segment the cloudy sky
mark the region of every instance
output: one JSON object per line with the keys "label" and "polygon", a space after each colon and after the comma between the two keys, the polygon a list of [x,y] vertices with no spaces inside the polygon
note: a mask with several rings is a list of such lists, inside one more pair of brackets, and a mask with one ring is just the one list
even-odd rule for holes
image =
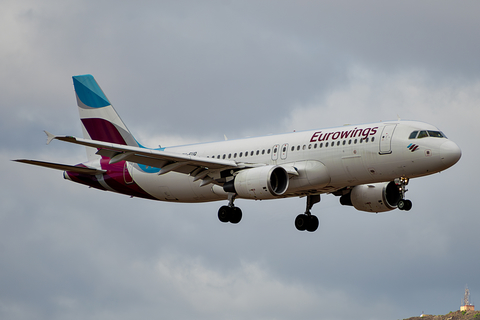
{"label": "cloudy sky", "polygon": [[[480,218],[476,202],[479,173],[478,126],[480,119],[480,1],[403,1],[170,1],[4,0],[0,2],[0,159],[2,176],[0,210],[0,319],[9,319],[323,319],[401,319],[425,313],[444,314],[458,309],[467,283],[474,303],[480,304]],[[84,149],[56,141],[47,146],[43,129],[58,134],[81,135],[71,76],[92,73],[138,140],[151,147],[236,138],[401,118],[424,121],[435,125],[460,146],[464,155],[457,165],[442,173],[410,181],[408,196],[414,203],[410,212],[395,211],[374,215],[341,206],[335,196],[325,194],[313,210],[322,223],[316,233],[298,232],[293,226],[294,217],[305,210],[305,198],[258,202],[237,200],[245,215],[240,225],[221,224],[215,215],[222,202],[202,204],[173,204],[139,199],[95,190],[63,180],[61,172],[14,163],[10,159],[27,158],[75,164],[86,160]]]}

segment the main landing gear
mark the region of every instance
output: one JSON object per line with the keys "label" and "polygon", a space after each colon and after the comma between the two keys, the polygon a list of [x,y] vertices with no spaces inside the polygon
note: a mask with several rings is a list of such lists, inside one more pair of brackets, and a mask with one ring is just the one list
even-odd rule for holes
{"label": "main landing gear", "polygon": [[[317,230],[319,226],[319,220],[316,216],[311,214],[310,210],[311,210],[314,204],[320,202],[320,195],[308,195],[307,198],[307,202],[306,209],[305,213],[297,216],[295,220],[295,224],[296,228],[300,231],[305,231],[313,232]],[[235,224],[239,223],[242,218],[242,212],[240,208],[234,206],[234,202],[236,194],[230,192],[228,197],[229,203],[227,206],[222,206],[218,211],[218,217],[220,221],[225,223],[229,222]]]}
{"label": "main landing gear", "polygon": [[398,186],[400,195],[401,195],[401,199],[398,201],[397,206],[398,209],[401,210],[409,211],[412,207],[412,202],[409,200],[405,199],[405,194],[408,190],[406,189],[406,185],[408,185],[409,179],[407,178],[401,177],[403,178],[395,179],[395,184]]}
{"label": "main landing gear", "polygon": [[307,201],[306,210],[304,214],[298,215],[295,220],[295,225],[298,231],[307,231],[312,232],[316,231],[319,225],[319,219],[314,215],[312,215],[310,211],[314,204],[320,202],[320,195],[307,195]]}
{"label": "main landing gear", "polygon": [[239,223],[241,221],[242,217],[242,212],[240,208],[234,206],[234,204],[235,194],[231,193],[230,193],[228,197],[229,202],[228,206],[223,206],[219,209],[218,213],[218,217],[220,221],[225,223],[229,222],[235,224]]}

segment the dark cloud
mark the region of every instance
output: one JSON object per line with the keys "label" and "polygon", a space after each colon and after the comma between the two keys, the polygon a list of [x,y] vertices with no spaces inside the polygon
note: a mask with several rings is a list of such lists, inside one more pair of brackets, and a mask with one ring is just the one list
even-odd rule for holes
{"label": "dark cloud", "polygon": [[[107,1],[4,1],[0,6],[0,26],[9,32],[0,34],[0,118],[2,178],[0,221],[0,318],[15,319],[176,318],[181,319],[257,318],[398,319],[425,313],[441,314],[457,309],[467,282],[473,295],[480,292],[476,248],[479,221],[475,200],[478,153],[475,130],[480,96],[477,3],[421,2],[251,2],[141,1],[134,4],[120,4]],[[71,78],[74,74],[92,73],[134,134],[151,146],[231,138],[338,125],[401,118],[422,120],[436,125],[461,146],[464,155],[455,167],[434,176],[411,180],[408,196],[414,203],[413,211],[371,215],[340,206],[336,197],[326,194],[314,208],[321,221],[320,229],[311,235],[295,231],[292,219],[305,208],[305,198],[255,202],[237,200],[245,215],[240,225],[223,225],[215,215],[221,203],[173,204],[137,199],[91,189],[65,181],[59,172],[10,162],[16,157],[75,163],[85,160],[83,149],[56,141],[45,147],[44,128],[58,134],[81,135]]]}

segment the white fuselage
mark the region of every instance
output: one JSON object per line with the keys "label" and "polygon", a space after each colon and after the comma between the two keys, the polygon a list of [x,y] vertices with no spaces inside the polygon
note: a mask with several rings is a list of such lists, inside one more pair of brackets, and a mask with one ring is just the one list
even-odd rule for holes
{"label": "white fuselage", "polygon": [[[298,132],[260,137],[164,148],[165,151],[214,158],[231,160],[247,166],[251,164],[278,165],[296,169],[299,174],[290,176],[290,185],[283,197],[297,196],[332,192],[347,187],[364,184],[390,181],[399,177],[412,178],[432,174],[443,170],[454,164],[460,156],[460,150],[456,144],[445,137],[430,137],[409,139],[410,134],[416,130],[426,130],[439,131],[433,126],[425,123],[413,121],[394,121]],[[159,200],[185,202],[201,202],[227,199],[228,195],[221,186],[214,184],[201,185],[201,181],[194,181],[193,177],[187,174],[172,172],[162,175],[157,174],[159,170],[128,163],[128,169],[134,181],[144,190]],[[305,178],[309,183],[305,184]]]}

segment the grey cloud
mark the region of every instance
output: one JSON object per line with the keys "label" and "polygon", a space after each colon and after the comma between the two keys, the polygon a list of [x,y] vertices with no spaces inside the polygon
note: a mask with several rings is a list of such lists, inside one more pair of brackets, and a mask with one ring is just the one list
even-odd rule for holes
{"label": "grey cloud", "polygon": [[[252,318],[393,319],[410,317],[424,312],[438,314],[457,309],[466,282],[474,296],[479,289],[476,226],[480,223],[475,202],[478,156],[476,134],[478,71],[478,22],[475,2],[460,6],[446,2],[401,3],[365,2],[187,2],[138,2],[130,5],[104,1],[28,2],[6,1],[0,5],[0,25],[13,31],[1,35],[0,118],[2,178],[0,213],[0,317],[14,319],[121,319],[162,317],[179,319]],[[370,215],[340,206],[336,197],[326,194],[314,208],[322,223],[316,234],[298,233],[292,219],[305,208],[305,198],[255,202],[238,200],[245,217],[239,225],[222,225],[215,216],[221,202],[206,204],[173,204],[137,199],[91,189],[65,181],[58,171],[25,166],[8,160],[23,157],[71,163],[84,161],[84,149],[56,141],[45,147],[44,129],[60,134],[81,135],[70,76],[92,72],[130,129],[141,137],[155,136],[182,142],[231,138],[394,118],[400,109],[402,117],[432,122],[460,145],[465,155],[455,167],[436,175],[411,181],[408,196],[415,202],[413,211]]]}

